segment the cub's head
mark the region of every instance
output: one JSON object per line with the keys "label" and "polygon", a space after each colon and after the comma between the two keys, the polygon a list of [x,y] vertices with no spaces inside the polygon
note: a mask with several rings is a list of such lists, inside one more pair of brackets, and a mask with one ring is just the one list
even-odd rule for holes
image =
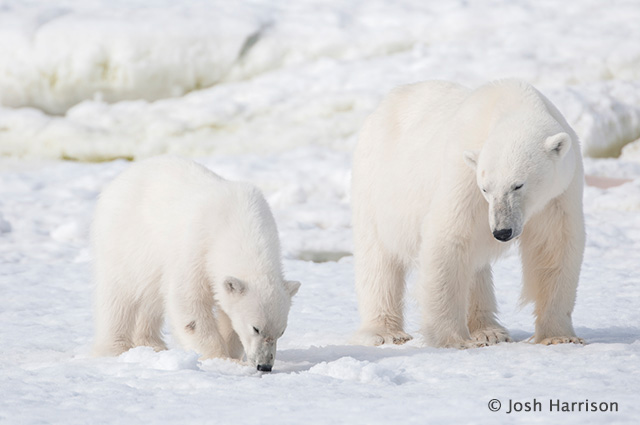
{"label": "cub's head", "polygon": [[232,325],[242,344],[248,361],[260,371],[271,371],[275,360],[277,341],[285,332],[292,297],[297,293],[300,286],[300,282],[283,280],[274,284],[266,279],[255,282],[248,282],[232,277],[228,277],[224,280],[222,293],[219,297],[220,304],[225,313],[230,317]]}
{"label": "cub's head", "polygon": [[512,134],[510,139],[493,136],[486,141],[481,151],[464,151],[464,160],[475,171],[477,186],[488,203],[490,229],[494,237],[501,242],[507,242],[521,235],[525,223],[535,214],[544,208],[547,203],[564,192],[571,182],[576,164],[575,155],[566,155],[572,148],[572,137],[565,132],[560,131],[539,135],[522,135]]}

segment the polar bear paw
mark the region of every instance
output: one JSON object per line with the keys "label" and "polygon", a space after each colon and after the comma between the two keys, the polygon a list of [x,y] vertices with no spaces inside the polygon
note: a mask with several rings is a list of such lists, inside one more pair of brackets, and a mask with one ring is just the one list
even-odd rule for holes
{"label": "polar bear paw", "polygon": [[506,330],[500,327],[492,327],[490,328],[480,329],[471,333],[470,337],[451,336],[445,341],[437,341],[431,340],[431,345],[435,347],[449,348],[462,349],[462,350],[476,348],[485,347],[503,342],[513,342]]}
{"label": "polar bear paw", "polygon": [[472,349],[477,348],[486,347],[492,344],[485,340],[486,341],[471,339],[469,340],[465,340],[446,344],[441,348],[454,348],[460,350]]}
{"label": "polar bear paw", "polygon": [[401,345],[413,339],[412,336],[402,331],[389,331],[384,329],[374,330],[365,330],[357,331],[352,340],[353,344],[368,346],[379,346],[385,344],[390,344]]}
{"label": "polar bear paw", "polygon": [[494,345],[503,342],[513,342],[513,341],[506,330],[499,327],[489,328],[481,329],[474,331],[471,335],[471,339],[470,343],[475,345],[476,347],[480,347]]}
{"label": "polar bear paw", "polygon": [[575,336],[569,337],[561,336],[559,337],[551,337],[543,339],[539,343],[543,345],[553,345],[570,343],[585,345],[585,340],[581,338]]}

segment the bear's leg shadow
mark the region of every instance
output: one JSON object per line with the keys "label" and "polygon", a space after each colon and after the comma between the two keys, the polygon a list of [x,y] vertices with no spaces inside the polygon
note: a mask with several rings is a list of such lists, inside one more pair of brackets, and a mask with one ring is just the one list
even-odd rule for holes
{"label": "bear's leg shadow", "polygon": [[498,321],[496,317],[497,311],[497,305],[493,285],[491,267],[488,265],[476,272],[470,290],[468,318],[468,326],[471,337],[479,346],[486,346],[496,344],[502,342],[510,342],[512,341],[507,331]]}
{"label": "bear's leg shadow", "polygon": [[574,330],[571,317],[574,307],[585,242],[584,233],[584,223],[582,214],[569,216],[563,206],[563,199],[553,201],[544,210],[529,221],[521,237],[521,251],[523,267],[523,289],[522,298],[523,302],[535,302],[534,313],[536,317],[535,342],[544,344],[573,343],[585,343],[582,339],[577,337]]}
{"label": "bear's leg shadow", "polygon": [[241,360],[244,354],[244,349],[238,335],[233,328],[231,320],[227,314],[218,308],[217,315],[219,331],[228,349],[229,357],[234,359]]}
{"label": "bear's leg shadow", "polygon": [[361,320],[360,328],[353,338],[353,343],[371,346],[376,346],[384,344],[403,344],[413,338],[403,331],[404,315],[405,270],[403,266],[398,260],[387,254],[375,236],[368,233],[364,234],[360,232],[356,241],[355,272],[356,289]]}
{"label": "bear's leg shadow", "polygon": [[212,288],[206,275],[193,268],[188,268],[189,272],[184,274],[176,273],[166,277],[169,281],[167,299],[167,310],[174,335],[185,349],[192,349],[198,352],[202,358],[224,358],[229,356],[226,345],[219,331],[216,319],[213,312],[214,302]]}

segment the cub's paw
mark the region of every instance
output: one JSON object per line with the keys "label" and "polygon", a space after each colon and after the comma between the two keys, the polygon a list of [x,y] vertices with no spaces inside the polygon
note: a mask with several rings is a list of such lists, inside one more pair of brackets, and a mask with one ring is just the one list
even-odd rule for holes
{"label": "cub's paw", "polygon": [[571,343],[585,345],[585,340],[581,338],[575,336],[569,337],[559,336],[561,337],[550,337],[544,339],[538,342],[543,345],[553,345]]}
{"label": "cub's paw", "polygon": [[480,329],[471,333],[471,342],[476,344],[477,348],[478,347],[493,345],[503,342],[513,342],[506,329],[498,327],[493,327],[491,328]]}
{"label": "cub's paw", "polygon": [[352,339],[352,343],[357,345],[374,346],[379,346],[385,344],[392,344],[401,345],[411,340],[412,336],[402,331],[390,331],[382,329],[376,330],[369,330],[365,329],[357,332]]}

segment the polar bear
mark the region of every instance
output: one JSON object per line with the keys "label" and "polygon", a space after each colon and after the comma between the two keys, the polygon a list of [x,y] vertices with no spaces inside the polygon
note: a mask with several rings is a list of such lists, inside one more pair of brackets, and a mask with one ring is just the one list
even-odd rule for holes
{"label": "polar bear", "polygon": [[160,350],[166,348],[160,333],[166,311],[175,337],[184,348],[196,350],[203,358],[222,357],[241,359],[245,353],[247,360],[259,370],[270,371],[275,360],[276,344],[286,329],[291,300],[301,283],[283,279],[279,240],[275,221],[265,200],[258,189],[249,184],[227,181],[193,161],[171,157],[158,157],[135,164],[118,177],[103,191],[97,204],[92,230],[95,259],[96,296],[95,301],[96,336],[94,355],[117,355],[133,347],[144,345]]}
{"label": "polar bear", "polygon": [[531,85],[514,79],[487,83],[474,91],[450,82],[430,81],[396,88],[367,119],[361,131],[354,154],[352,192],[356,285],[361,323],[354,342],[367,345],[402,344],[412,338],[403,330],[403,301],[406,271],[414,264],[418,267],[417,297],[423,315],[422,332],[426,342],[432,346],[461,348],[490,345],[510,340],[508,332],[496,319],[497,310],[492,281],[491,263],[518,239],[523,269],[523,302],[535,302],[535,341],[542,344],[583,343],[575,334],[571,320],[585,243],[585,233],[582,207],[583,177],[582,159],[577,136],[554,105]]}

